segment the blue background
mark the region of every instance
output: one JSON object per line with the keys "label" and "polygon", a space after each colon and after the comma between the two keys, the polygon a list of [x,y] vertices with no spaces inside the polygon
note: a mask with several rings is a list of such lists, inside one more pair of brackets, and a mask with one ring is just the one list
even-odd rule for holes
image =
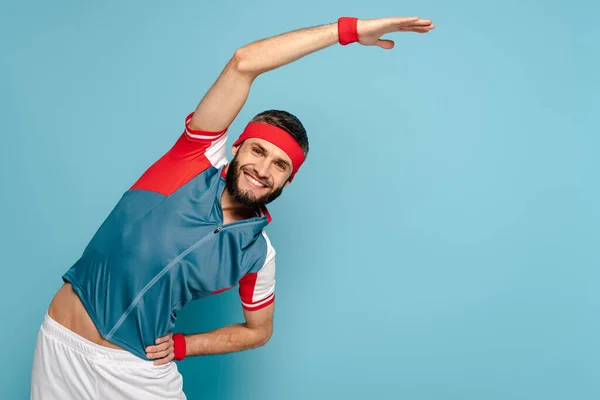
{"label": "blue background", "polygon": [[[245,353],[188,359],[179,364],[190,399],[489,399],[600,399],[599,247],[600,191],[598,187],[599,29],[593,17],[600,10],[597,3],[522,0],[497,2],[431,0],[427,1],[241,1],[223,0],[219,2],[3,2],[0,11],[1,227],[2,278],[0,285],[1,399],[27,399],[36,334],[51,299],[61,284],[60,276],[76,259],[123,192],[181,133],[185,116],[192,111],[237,48],[256,40],[291,30],[333,22],[342,14],[366,18],[416,15],[433,20],[437,27],[430,34],[397,33],[395,50],[336,45],[258,78],[243,110],[230,129],[230,144],[253,115],[275,107],[297,114],[308,130],[312,150],[297,179],[270,208],[275,222],[267,229],[278,254],[275,334],[267,346]],[[189,306],[182,312],[178,328],[187,332],[202,331],[242,320],[237,290]]]}

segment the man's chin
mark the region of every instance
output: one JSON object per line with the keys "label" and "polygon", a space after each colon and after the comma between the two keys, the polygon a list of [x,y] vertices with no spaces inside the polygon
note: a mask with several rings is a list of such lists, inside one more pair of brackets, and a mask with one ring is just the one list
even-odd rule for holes
{"label": "man's chin", "polygon": [[261,196],[257,196],[256,194],[251,191],[247,190],[244,190],[240,192],[240,195],[252,202],[257,202],[260,200]]}
{"label": "man's chin", "polygon": [[237,201],[244,205],[252,207],[259,208],[265,205],[269,195],[269,193],[261,194],[263,195],[258,195],[254,190],[243,187],[238,186],[237,194],[234,197]]}

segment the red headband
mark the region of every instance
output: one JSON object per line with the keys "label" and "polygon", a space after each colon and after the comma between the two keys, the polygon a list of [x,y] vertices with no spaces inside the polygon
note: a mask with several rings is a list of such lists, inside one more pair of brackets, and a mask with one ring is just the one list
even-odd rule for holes
{"label": "red headband", "polygon": [[238,146],[247,139],[252,138],[257,138],[265,140],[280,148],[282,150],[289,156],[292,162],[293,171],[289,179],[290,183],[294,177],[294,176],[304,161],[305,157],[303,152],[300,146],[292,136],[284,130],[278,127],[266,123],[258,122],[251,122],[246,127],[240,136],[232,146]]}

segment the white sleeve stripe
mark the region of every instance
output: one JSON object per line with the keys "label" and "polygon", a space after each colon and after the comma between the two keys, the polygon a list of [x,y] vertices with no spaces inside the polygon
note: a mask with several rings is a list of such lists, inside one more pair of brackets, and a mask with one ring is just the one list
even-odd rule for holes
{"label": "white sleeve stripe", "polygon": [[193,117],[193,113],[189,115],[189,118],[186,118],[185,125],[185,133],[189,136],[193,138],[200,139],[215,139],[219,137],[227,132],[227,128],[223,131],[219,132],[212,132],[202,131],[203,135],[193,134],[195,133],[190,132],[189,124],[191,121]]}
{"label": "white sleeve stripe", "polygon": [[218,138],[224,134],[225,134],[225,132],[217,133],[213,135],[199,135],[190,133],[186,128],[186,133],[189,137],[197,139],[200,139],[213,140]]}
{"label": "white sleeve stripe", "polygon": [[256,282],[252,296],[252,300],[253,304],[261,302],[266,298],[273,294],[275,287],[275,251],[264,229],[263,229],[262,233],[267,245],[267,253],[263,267],[259,270]]}
{"label": "white sleeve stripe", "polygon": [[255,303],[250,303],[252,304],[242,302],[243,305],[247,307],[254,307],[259,306],[271,300],[274,296],[274,292],[273,292],[263,300]]}
{"label": "white sleeve stripe", "polygon": [[208,149],[206,149],[205,154],[206,157],[211,163],[215,168],[219,168],[227,163],[226,154],[226,148],[227,136],[223,135],[222,137],[216,140],[212,141]]}

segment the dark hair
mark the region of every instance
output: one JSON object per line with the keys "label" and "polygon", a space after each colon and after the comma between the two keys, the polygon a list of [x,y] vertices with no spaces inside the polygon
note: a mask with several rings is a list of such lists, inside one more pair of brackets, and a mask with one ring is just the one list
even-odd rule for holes
{"label": "dark hair", "polygon": [[305,156],[308,154],[309,148],[308,138],[305,129],[299,119],[290,113],[282,110],[268,110],[260,113],[253,118],[252,118],[251,122],[261,122],[276,126],[288,132],[296,141],[300,146],[303,151]]}

